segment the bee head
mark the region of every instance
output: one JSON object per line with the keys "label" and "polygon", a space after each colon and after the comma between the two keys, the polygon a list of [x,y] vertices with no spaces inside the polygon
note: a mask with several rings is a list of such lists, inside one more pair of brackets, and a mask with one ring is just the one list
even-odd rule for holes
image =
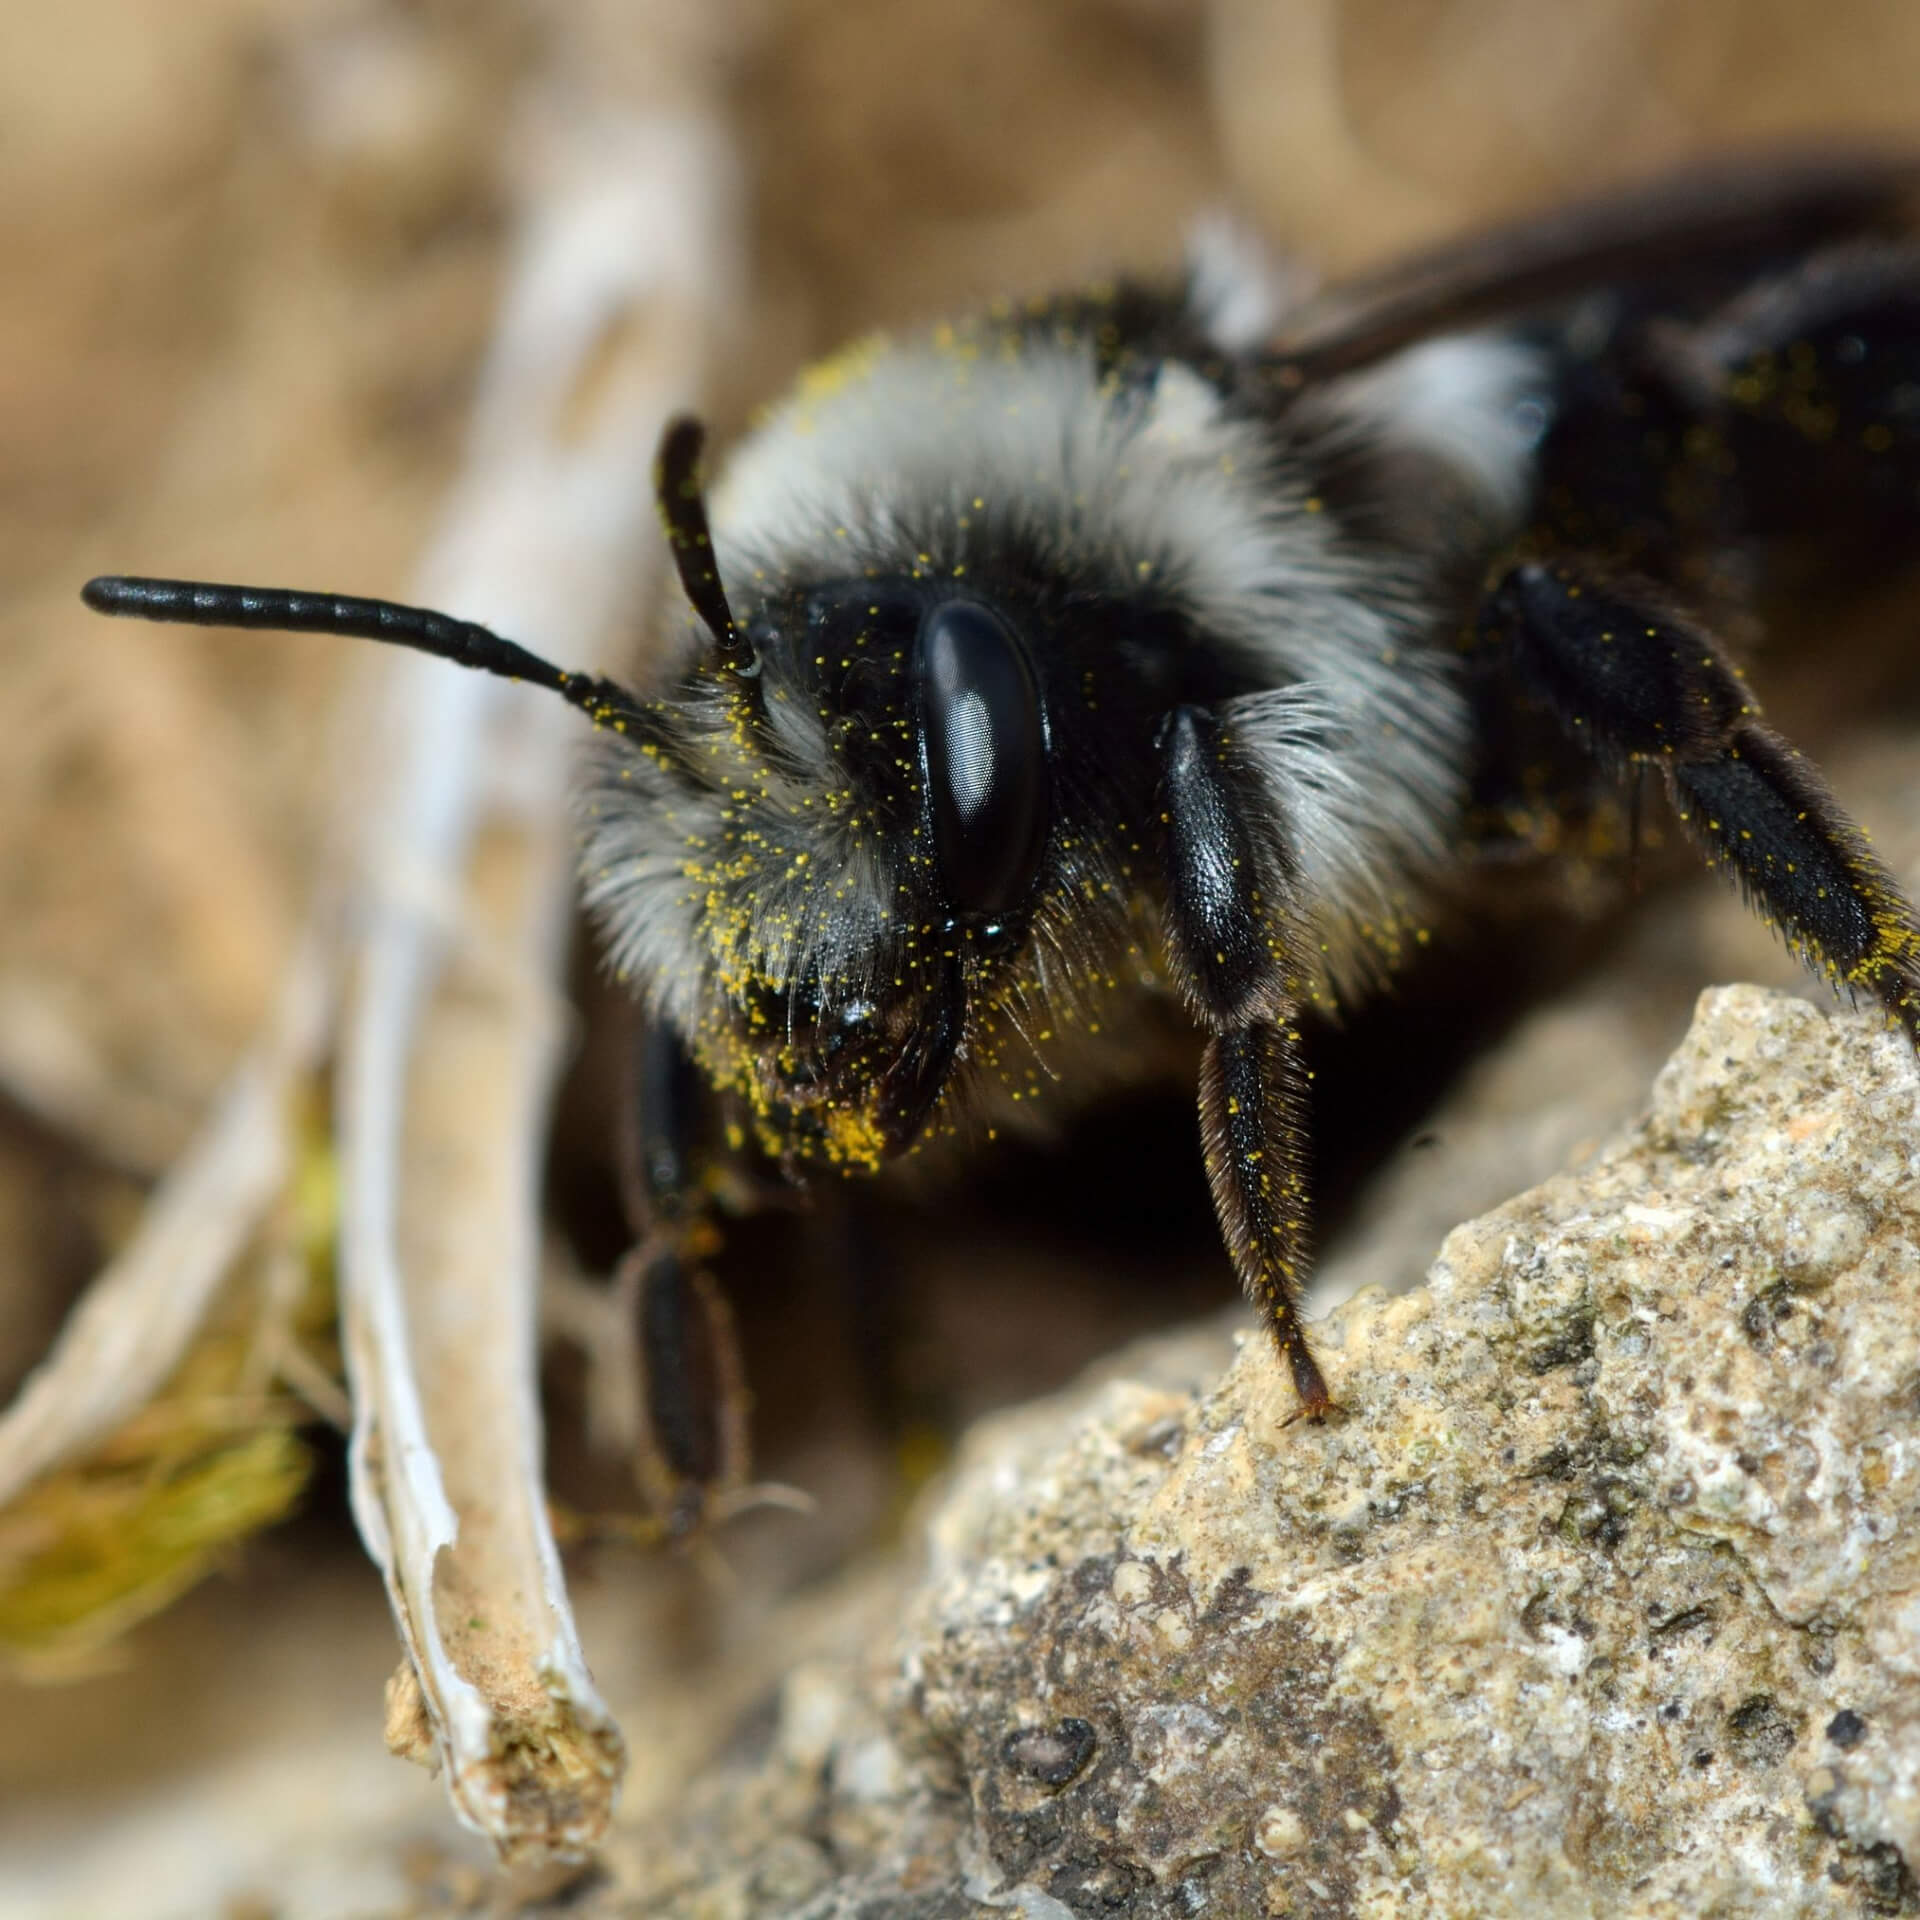
{"label": "bee head", "polygon": [[872,1169],[921,1137],[966,1049],[968,1008],[1017,950],[1030,916],[1052,816],[1048,725],[1042,686],[1015,622],[995,604],[911,572],[756,584],[735,627],[753,673],[719,670],[702,642],[678,685],[653,708],[660,727],[646,742],[613,735],[597,757],[588,787],[587,889],[616,961],[684,1036],[712,1081],[742,1097],[762,1147],[790,1168]]}

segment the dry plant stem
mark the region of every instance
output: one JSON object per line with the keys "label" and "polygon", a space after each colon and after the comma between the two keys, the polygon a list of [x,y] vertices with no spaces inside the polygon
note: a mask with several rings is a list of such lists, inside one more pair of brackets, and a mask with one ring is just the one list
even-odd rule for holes
{"label": "dry plant stem", "polygon": [[296,953],[274,1019],[256,1052],[237,1071],[209,1124],[157,1189],[131,1242],[92,1284],[53,1349],[0,1419],[0,1509],[41,1476],[84,1452],[139,1412],[182,1361],[219,1289],[287,1184],[294,1147],[289,1103],[294,1089],[319,1061],[332,1007],[337,936],[331,912],[321,907]]}
{"label": "dry plant stem", "polygon": [[[568,767],[582,739],[577,715],[500,684],[409,659],[392,663],[389,714],[400,765],[366,862],[373,898],[344,1021],[340,1078],[343,1321],[355,1409],[350,1475],[356,1519],[385,1576],[410,1663],[393,1692],[389,1742],[443,1763],[456,1812],[515,1863],[582,1853],[604,1831],[625,1760],[621,1736],[591,1684],[546,1513],[537,1393],[538,1171],[564,1025],[552,982],[563,956],[569,886]],[[708,120],[606,110],[575,112],[532,148],[534,191],[478,401],[468,463],[419,586],[425,602],[481,619],[576,668],[631,668],[623,648],[654,598],[663,555],[652,527],[651,459],[660,423],[697,391],[710,338],[732,302],[736,219],[729,147]],[[457,927],[428,911],[409,876],[464,866],[469,876]]]}

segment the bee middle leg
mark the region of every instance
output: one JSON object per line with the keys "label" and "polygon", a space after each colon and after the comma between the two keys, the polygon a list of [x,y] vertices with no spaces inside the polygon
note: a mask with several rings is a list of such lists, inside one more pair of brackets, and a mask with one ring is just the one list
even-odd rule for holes
{"label": "bee middle leg", "polygon": [[1716,638],[1649,581],[1615,575],[1576,556],[1514,565],[1498,580],[1480,611],[1481,638],[1503,648],[1511,672],[1599,762],[1630,778],[1649,766],[1661,772],[1678,816],[1711,864],[1725,868],[1803,956],[1823,968],[1840,988],[1871,993],[1920,1045],[1920,920],[1861,832],[1834,800],[1814,767],[1761,719],[1758,704]]}
{"label": "bee middle leg", "polygon": [[621,1158],[623,1198],[635,1243],[616,1273],[615,1287],[632,1299],[642,1406],[636,1470],[644,1493],[672,1535],[696,1529],[714,1501],[744,1486],[748,1465],[746,1393],[730,1307],[705,1264],[717,1241],[694,1164],[699,1106],[698,1077],[678,1038],[664,1021],[649,1021],[632,1051]]}
{"label": "bee middle leg", "polygon": [[1331,1405],[1331,1395],[1308,1342],[1298,1307],[1310,1248],[1305,1079],[1295,1001],[1288,992],[1282,932],[1288,883],[1285,851],[1267,831],[1258,793],[1234,763],[1228,737],[1206,709],[1182,706],[1167,717],[1161,742],[1167,877],[1166,935],[1175,984],[1208,1035],[1198,1089],[1204,1163],[1225,1244],[1247,1295],[1261,1312],[1307,1412],[1318,1415]]}

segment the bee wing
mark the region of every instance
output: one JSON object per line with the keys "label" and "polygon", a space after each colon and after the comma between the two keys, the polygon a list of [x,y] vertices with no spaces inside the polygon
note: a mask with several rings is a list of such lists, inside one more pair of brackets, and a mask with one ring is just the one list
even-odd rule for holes
{"label": "bee wing", "polygon": [[1769,154],[1697,166],[1654,183],[1563,206],[1447,243],[1327,291],[1291,313],[1269,346],[1284,384],[1299,387],[1369,365],[1421,340],[1518,315],[1613,285],[1704,276],[1872,236],[1911,231],[1920,212],[1920,154],[1855,147]]}

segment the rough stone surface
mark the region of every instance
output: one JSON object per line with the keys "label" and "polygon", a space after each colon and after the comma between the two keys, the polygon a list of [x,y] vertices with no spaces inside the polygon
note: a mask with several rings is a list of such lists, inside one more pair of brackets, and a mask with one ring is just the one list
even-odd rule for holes
{"label": "rough stone surface", "polygon": [[1920,1818],[1920,1076],[1906,1041],[1874,1023],[1747,987],[1708,994],[1689,1039],[1658,1079],[1651,1117],[1592,1161],[1451,1234],[1422,1290],[1357,1298],[1321,1331],[1340,1414],[1308,1424],[1258,1340],[1209,1386],[1206,1341],[1162,1344],[1083,1390],[978,1429],[929,1527],[930,1571],[900,1634],[793,1674],[774,1731],[608,1864],[625,1912],[919,1919],[1008,1909],[1041,1920],[1080,1915],[1829,1915],[1909,1910]]}

